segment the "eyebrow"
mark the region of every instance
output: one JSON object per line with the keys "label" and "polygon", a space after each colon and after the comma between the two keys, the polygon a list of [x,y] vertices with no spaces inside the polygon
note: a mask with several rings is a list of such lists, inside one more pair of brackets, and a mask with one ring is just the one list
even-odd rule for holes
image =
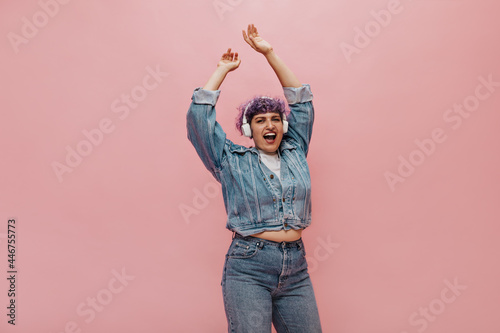
{"label": "eyebrow", "polygon": [[[265,116],[255,116],[256,121],[257,120],[261,119],[265,119],[267,117]],[[274,115],[270,118],[279,117],[281,116],[278,115]]]}

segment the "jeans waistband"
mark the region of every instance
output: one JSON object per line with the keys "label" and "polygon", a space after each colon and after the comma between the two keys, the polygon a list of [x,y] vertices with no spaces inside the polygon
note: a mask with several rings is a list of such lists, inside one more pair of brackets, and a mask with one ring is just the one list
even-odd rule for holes
{"label": "jeans waistband", "polygon": [[299,240],[291,241],[286,241],[278,242],[260,238],[252,236],[243,236],[237,232],[233,232],[233,239],[235,238],[242,239],[248,241],[258,242],[262,244],[275,246],[278,247],[293,247],[302,248],[303,246],[302,238],[297,239]]}

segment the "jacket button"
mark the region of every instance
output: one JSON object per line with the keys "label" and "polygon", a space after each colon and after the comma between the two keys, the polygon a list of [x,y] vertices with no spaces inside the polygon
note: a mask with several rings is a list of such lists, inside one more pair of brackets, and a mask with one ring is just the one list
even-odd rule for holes
{"label": "jacket button", "polygon": [[263,177],[264,181],[266,180],[265,176],[264,179]]}
{"label": "jacket button", "polygon": [[284,226],[287,227],[288,227],[288,223],[285,223]]}
{"label": "jacket button", "polygon": [[282,201],[285,202],[285,198],[283,198]]}
{"label": "jacket button", "polygon": [[273,202],[277,201],[275,200],[277,199],[273,198]]}
{"label": "jacket button", "polygon": [[274,175],[271,174],[270,177],[272,180],[274,177]]}
{"label": "jacket button", "polygon": [[292,200],[295,200],[295,197],[293,197]]}

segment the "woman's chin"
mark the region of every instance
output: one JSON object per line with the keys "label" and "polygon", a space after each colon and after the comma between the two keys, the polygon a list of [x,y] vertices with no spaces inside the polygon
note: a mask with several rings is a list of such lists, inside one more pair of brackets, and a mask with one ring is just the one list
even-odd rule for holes
{"label": "woman's chin", "polygon": [[263,151],[271,153],[275,152],[278,148],[280,144],[281,141],[279,141],[275,139],[273,143],[269,143],[264,140],[264,142],[259,144],[255,143],[256,148],[257,148]]}

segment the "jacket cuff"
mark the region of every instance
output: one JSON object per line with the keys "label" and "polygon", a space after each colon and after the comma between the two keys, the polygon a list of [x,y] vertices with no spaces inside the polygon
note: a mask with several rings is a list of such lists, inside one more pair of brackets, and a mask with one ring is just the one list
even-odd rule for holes
{"label": "jacket cuff", "polygon": [[283,87],[285,97],[289,105],[290,104],[304,103],[307,102],[312,101],[313,97],[309,84],[302,84],[302,87],[298,88],[292,87]]}
{"label": "jacket cuff", "polygon": [[215,106],[219,97],[220,93],[220,90],[213,91],[209,90],[205,90],[200,87],[199,87],[194,90],[193,94],[192,99],[195,104],[209,104]]}

